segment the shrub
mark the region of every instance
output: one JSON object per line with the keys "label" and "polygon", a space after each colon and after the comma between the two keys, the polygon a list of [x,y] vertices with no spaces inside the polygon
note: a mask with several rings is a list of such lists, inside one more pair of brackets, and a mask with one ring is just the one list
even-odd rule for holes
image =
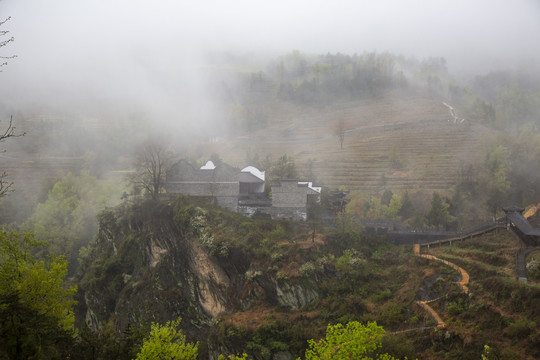
{"label": "shrub", "polygon": [[377,302],[382,302],[390,298],[391,298],[392,294],[390,290],[388,289],[386,289],[381,292],[372,296],[372,299]]}
{"label": "shrub", "polygon": [[312,275],[317,272],[317,268],[315,264],[313,262],[309,262],[309,261],[300,266],[299,271],[302,276],[308,276]]}
{"label": "shrub", "polygon": [[536,279],[540,279],[540,258],[534,258],[529,262],[527,263],[526,267],[528,275],[532,278]]}
{"label": "shrub", "polygon": [[285,273],[280,271],[279,270],[277,274],[276,277],[277,275],[277,280],[286,280],[288,279],[288,275]]}
{"label": "shrub", "polygon": [[281,253],[277,252],[273,252],[271,255],[271,258],[272,262],[277,262],[283,258],[283,255]]}
{"label": "shrub", "polygon": [[524,338],[528,336],[535,330],[536,322],[525,319],[520,319],[509,325],[507,330],[507,334],[512,338],[518,339],[519,338]]}
{"label": "shrub", "polygon": [[277,225],[276,228],[269,233],[269,238],[273,240],[279,240],[287,237],[287,233],[282,225]]}
{"label": "shrub", "polygon": [[346,273],[352,272],[353,268],[357,267],[365,261],[361,254],[357,251],[353,249],[346,249],[343,254],[336,262],[335,266],[338,271]]}
{"label": "shrub", "polygon": [[266,347],[262,345],[252,342],[248,342],[246,345],[246,349],[248,353],[253,354],[258,354],[258,359],[266,360],[270,360],[271,358],[271,350]]}
{"label": "shrub", "polygon": [[248,269],[245,274],[246,279],[251,281],[257,277],[262,275],[262,272],[258,270],[250,269]]}
{"label": "shrub", "polygon": [[466,310],[467,306],[466,302],[462,299],[458,299],[457,301],[453,302],[449,302],[447,305],[447,310],[450,315],[457,315],[461,314]]}
{"label": "shrub", "polygon": [[405,305],[393,302],[389,302],[383,306],[380,316],[381,321],[386,325],[393,326],[397,326],[404,323],[406,319],[404,315],[404,306]]}

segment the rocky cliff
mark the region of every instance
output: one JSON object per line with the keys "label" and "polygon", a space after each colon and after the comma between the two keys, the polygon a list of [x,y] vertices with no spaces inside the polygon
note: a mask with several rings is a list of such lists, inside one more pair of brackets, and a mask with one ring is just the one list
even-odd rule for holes
{"label": "rocky cliff", "polygon": [[260,257],[253,256],[226,235],[242,230],[244,218],[234,215],[228,224],[215,224],[205,208],[188,203],[186,199],[173,203],[143,201],[103,211],[99,216],[99,231],[89,256],[84,261],[79,274],[79,305],[77,313],[80,324],[84,320],[91,328],[98,328],[102,322],[112,319],[121,331],[129,324],[153,321],[163,323],[168,320],[181,316],[187,332],[196,338],[202,333],[216,316],[249,309],[253,304],[262,302],[297,309],[319,298],[316,284],[290,283],[283,278],[277,279],[275,273],[257,270],[261,264]]}

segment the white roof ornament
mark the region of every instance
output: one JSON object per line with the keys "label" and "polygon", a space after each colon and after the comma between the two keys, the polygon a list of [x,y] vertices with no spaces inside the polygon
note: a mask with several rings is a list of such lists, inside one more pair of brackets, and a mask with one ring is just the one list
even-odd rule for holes
{"label": "white roof ornament", "polygon": [[214,170],[216,167],[214,163],[210,160],[208,160],[205,165],[201,166],[200,170]]}
{"label": "white roof ornament", "polygon": [[256,177],[257,178],[263,181],[265,181],[265,172],[260,170],[253,166],[248,166],[241,170],[241,172],[245,173],[249,173]]}
{"label": "white roof ornament", "polygon": [[315,192],[320,193],[322,189],[322,187],[314,187],[312,182],[298,182],[299,185],[307,185],[307,187],[311,190]]}

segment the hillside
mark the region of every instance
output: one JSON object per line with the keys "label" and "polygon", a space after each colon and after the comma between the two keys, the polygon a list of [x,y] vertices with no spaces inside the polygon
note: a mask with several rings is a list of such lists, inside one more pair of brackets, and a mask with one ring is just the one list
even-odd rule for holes
{"label": "hillside", "polygon": [[[399,190],[423,189],[427,192],[448,190],[457,183],[460,168],[476,151],[480,139],[493,131],[473,121],[458,125],[448,122],[450,116],[447,109],[440,100],[418,95],[407,95],[390,92],[383,97],[319,108],[282,103],[276,103],[269,112],[268,126],[247,136],[239,136],[214,144],[207,144],[197,150],[199,154],[218,154],[227,161],[240,166],[246,163],[246,153],[257,154],[261,159],[270,153],[274,158],[286,154],[293,157],[301,173],[312,172],[320,183],[331,188],[343,186],[353,190],[378,191],[382,189]],[[343,121],[346,129],[343,150],[334,129],[338,121]]]}
{"label": "hillside", "polygon": [[[401,358],[439,359],[443,357],[466,359],[479,359],[485,345],[504,358],[535,359],[540,354],[538,339],[540,287],[515,280],[514,255],[519,245],[515,239],[504,231],[465,241],[454,246],[433,249],[429,252],[459,265],[470,274],[470,295],[465,295],[455,283],[460,278],[455,270],[441,263],[414,256],[411,246],[393,246],[379,238],[360,233],[350,226],[333,229],[318,229],[315,240],[311,240],[311,228],[307,224],[246,218],[214,207],[181,199],[172,203],[141,202],[120,206],[100,214],[100,232],[79,274],[79,295],[78,319],[94,328],[113,322],[119,330],[142,326],[150,320],[162,323],[179,315],[184,319],[182,325],[191,340],[201,340],[200,358],[212,357],[219,353],[247,352],[256,359],[270,359],[278,355],[288,359],[303,355],[308,339],[321,337],[328,323],[336,323],[377,321],[388,333],[383,342],[383,350]],[[436,328],[436,321],[415,301],[439,298],[432,306],[447,325],[444,329]]]}

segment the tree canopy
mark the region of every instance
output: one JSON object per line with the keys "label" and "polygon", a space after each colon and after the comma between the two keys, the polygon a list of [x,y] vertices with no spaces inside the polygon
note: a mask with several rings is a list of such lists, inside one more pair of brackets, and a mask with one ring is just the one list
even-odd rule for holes
{"label": "tree canopy", "polygon": [[441,197],[437,192],[434,192],[432,196],[431,207],[426,217],[428,224],[437,228],[442,227],[447,227],[448,225],[456,220],[449,212],[450,205],[444,200]]}
{"label": "tree canopy", "polygon": [[38,261],[31,253],[34,248],[45,244],[35,240],[32,234],[21,234],[14,232],[0,231],[0,355],[5,355],[13,359],[20,359],[41,354],[58,354],[60,342],[68,343],[72,340],[74,333],[73,295],[77,292],[76,287],[65,287],[63,283],[64,278],[67,273],[67,261],[62,257],[50,257],[45,261]]}
{"label": "tree canopy", "polygon": [[379,359],[390,360],[395,358],[387,354],[377,354],[377,349],[381,348],[381,340],[386,331],[374,322],[368,322],[365,326],[356,321],[353,321],[344,326],[342,324],[328,325],[325,338],[318,341],[312,340],[308,341],[309,347],[305,354],[305,360],[331,359],[335,360],[344,359],[363,359],[367,360],[372,359]]}
{"label": "tree canopy", "polygon": [[188,360],[197,358],[198,348],[198,343],[191,343],[186,341],[186,338],[179,328],[181,317],[174,321],[168,321],[164,326],[154,323],[152,324],[150,333],[147,339],[145,339],[141,348],[135,360]]}

